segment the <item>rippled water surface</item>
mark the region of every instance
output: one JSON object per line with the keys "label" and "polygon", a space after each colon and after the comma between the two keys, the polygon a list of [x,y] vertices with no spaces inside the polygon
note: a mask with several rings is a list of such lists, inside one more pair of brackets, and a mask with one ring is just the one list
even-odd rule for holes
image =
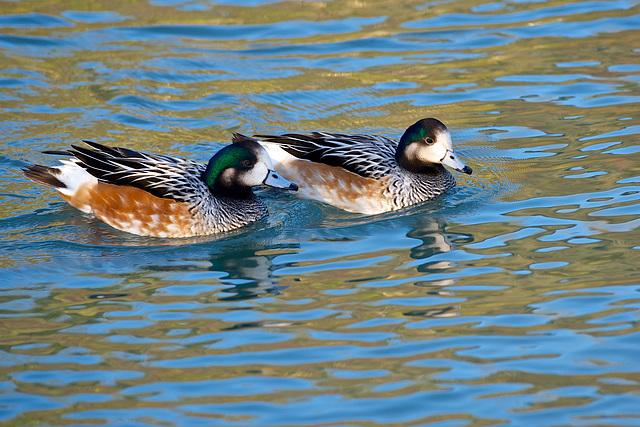
{"label": "rippled water surface", "polygon": [[[244,426],[640,426],[640,116],[640,1],[386,1],[152,0],[146,2],[0,1],[0,200],[0,425]],[[42,150],[59,150],[85,139],[205,161],[236,132],[254,133],[321,130],[376,133],[395,138],[421,117],[438,117],[450,127],[456,148],[476,173],[456,176],[459,188],[439,199],[401,211],[374,216],[356,215],[287,194],[261,190],[271,212],[270,218],[236,232],[206,238],[169,240],[139,237],[119,232],[68,206],[53,190],[26,180],[19,169],[31,163],[55,164]]]}

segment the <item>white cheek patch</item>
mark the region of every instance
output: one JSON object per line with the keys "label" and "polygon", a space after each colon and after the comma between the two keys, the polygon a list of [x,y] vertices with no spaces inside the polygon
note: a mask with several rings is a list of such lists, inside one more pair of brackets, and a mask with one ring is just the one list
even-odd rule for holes
{"label": "white cheek patch", "polygon": [[440,163],[442,158],[446,155],[447,149],[441,143],[437,142],[431,145],[420,142],[409,144],[405,151],[407,158],[416,160],[421,163],[430,164],[436,164]]}
{"label": "white cheek patch", "polygon": [[240,175],[240,181],[247,186],[251,187],[260,185],[263,183],[269,172],[269,168],[264,161],[258,161],[251,170],[246,171]]}
{"label": "white cheek patch", "polygon": [[425,155],[428,156],[428,161],[435,163],[440,163],[442,158],[446,155],[447,151],[446,147],[442,144],[436,142],[436,143],[428,147],[429,151]]}
{"label": "white cheek patch", "polygon": [[421,159],[418,152],[419,148],[417,143],[412,143],[408,145],[407,145],[404,152],[404,156],[411,161],[420,161]]}
{"label": "white cheek patch", "polygon": [[229,168],[227,168],[222,171],[219,176],[218,179],[224,186],[229,187],[231,186],[235,179],[235,173],[233,169]]}
{"label": "white cheek patch", "polygon": [[437,164],[442,163],[443,157],[444,159],[448,152],[453,152],[451,136],[447,131],[443,132],[437,132],[435,136],[435,141],[433,144],[429,145],[423,142],[418,142],[411,144],[407,147],[406,152],[408,158],[413,158],[423,163],[433,163]]}

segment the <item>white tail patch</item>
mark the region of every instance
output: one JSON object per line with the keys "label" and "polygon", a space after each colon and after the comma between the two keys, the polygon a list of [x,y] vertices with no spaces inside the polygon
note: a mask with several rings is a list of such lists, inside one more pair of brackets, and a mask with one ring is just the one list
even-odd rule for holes
{"label": "white tail patch", "polygon": [[83,168],[75,162],[71,160],[62,160],[63,165],[56,168],[59,172],[56,176],[57,179],[62,182],[65,186],[64,188],[56,188],[60,193],[67,196],[72,197],[77,193],[79,189],[89,187],[97,184],[97,179],[91,175]]}

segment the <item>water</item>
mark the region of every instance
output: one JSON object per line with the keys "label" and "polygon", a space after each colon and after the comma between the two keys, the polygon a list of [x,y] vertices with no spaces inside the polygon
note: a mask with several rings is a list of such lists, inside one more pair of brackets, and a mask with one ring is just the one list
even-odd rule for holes
{"label": "water", "polygon": [[[1,181],[0,418],[1,425],[246,426],[640,426],[639,266],[640,234],[639,1],[382,2],[314,2],[155,0],[146,3],[2,2],[0,20]],[[25,180],[19,169],[30,163],[55,163],[42,150],[62,149],[84,138],[205,161],[235,133],[325,130],[369,132],[395,137],[421,117],[438,117],[450,127],[456,148],[476,173],[457,176],[460,187],[442,198],[398,212],[372,216],[356,215],[284,193],[261,191],[272,213],[269,219],[233,233],[196,239],[153,239],[124,234],[70,208],[52,190]]]}

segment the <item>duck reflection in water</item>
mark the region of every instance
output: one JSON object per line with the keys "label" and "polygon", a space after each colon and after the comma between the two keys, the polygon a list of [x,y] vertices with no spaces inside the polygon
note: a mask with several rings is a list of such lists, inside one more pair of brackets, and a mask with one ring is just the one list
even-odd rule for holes
{"label": "duck reflection in water", "polygon": [[[445,221],[435,217],[433,221],[427,221],[422,223],[407,234],[408,237],[422,240],[422,244],[411,249],[411,258],[419,260],[428,260],[417,266],[417,272],[440,276],[455,267],[457,263],[453,261],[446,261],[438,260],[429,262],[428,259],[439,254],[454,251],[457,244],[472,242],[474,239],[472,235],[447,232]],[[436,278],[432,279],[414,281],[415,286],[428,288],[427,295],[452,297],[456,292],[444,288],[455,284],[459,280],[454,278]],[[418,310],[413,310],[403,313],[406,316],[413,316],[434,318],[453,317],[460,316],[461,305],[446,305]]]}
{"label": "duck reflection in water", "polygon": [[267,255],[259,253],[268,250],[272,252],[281,249],[296,249],[299,245],[282,245],[259,248],[249,247],[236,250],[223,252],[210,260],[211,264],[210,270],[224,272],[229,275],[219,281],[232,287],[223,290],[231,295],[219,298],[222,301],[235,301],[255,298],[264,294],[280,295],[280,291],[288,287],[279,285],[272,275],[275,270],[283,267],[280,265],[274,266],[273,259],[281,253]]}

